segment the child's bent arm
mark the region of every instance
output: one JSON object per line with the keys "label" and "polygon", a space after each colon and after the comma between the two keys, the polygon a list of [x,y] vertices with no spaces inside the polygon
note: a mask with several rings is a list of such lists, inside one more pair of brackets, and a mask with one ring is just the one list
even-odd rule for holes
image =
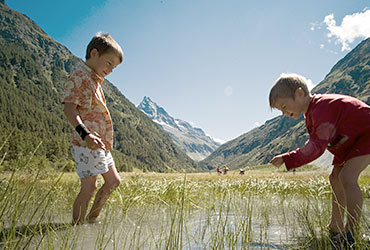
{"label": "child's bent arm", "polygon": [[285,164],[287,168],[287,170],[293,169],[304,165],[311,162],[316,159],[323,154],[326,148],[327,142],[328,141],[315,139],[310,138],[310,139],[303,147],[287,153],[282,154],[283,159]]}
{"label": "child's bent arm", "polygon": [[[78,124],[83,124],[83,123],[79,114],[77,110],[77,105],[72,103],[64,103],[64,112],[67,118],[73,127],[76,128]],[[89,133],[91,134],[86,135],[85,140],[87,145],[89,149],[95,150],[99,148],[106,150],[105,146],[101,139],[99,135],[94,133]]]}
{"label": "child's bent arm", "polygon": [[82,122],[82,121],[77,110],[77,105],[72,103],[64,103],[64,113],[71,124],[74,128],[78,125],[83,123]]}

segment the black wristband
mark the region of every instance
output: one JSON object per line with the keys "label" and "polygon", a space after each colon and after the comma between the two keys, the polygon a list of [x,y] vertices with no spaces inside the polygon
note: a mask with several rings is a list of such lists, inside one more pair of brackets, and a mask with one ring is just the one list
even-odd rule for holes
{"label": "black wristband", "polygon": [[90,134],[90,132],[86,127],[84,124],[80,124],[78,125],[77,125],[75,129],[78,134],[79,134],[83,141],[85,139],[86,135]]}

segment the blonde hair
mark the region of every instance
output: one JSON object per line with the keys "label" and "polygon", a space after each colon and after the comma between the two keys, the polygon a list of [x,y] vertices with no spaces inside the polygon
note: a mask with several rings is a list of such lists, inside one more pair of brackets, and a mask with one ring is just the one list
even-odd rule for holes
{"label": "blonde hair", "polygon": [[120,64],[123,60],[123,52],[121,48],[117,42],[113,39],[113,37],[108,34],[103,34],[99,32],[92,38],[87,47],[86,54],[86,60],[90,58],[90,54],[93,49],[95,49],[98,51],[100,56],[106,53],[112,52],[118,56],[120,61]]}
{"label": "blonde hair", "polygon": [[300,88],[303,90],[305,95],[309,95],[311,93],[308,89],[307,84],[308,80],[304,77],[300,75],[292,73],[284,73],[280,75],[280,76],[276,81],[272,88],[271,88],[269,96],[269,103],[271,108],[276,108],[275,103],[278,98],[293,98],[294,100],[296,90]]}

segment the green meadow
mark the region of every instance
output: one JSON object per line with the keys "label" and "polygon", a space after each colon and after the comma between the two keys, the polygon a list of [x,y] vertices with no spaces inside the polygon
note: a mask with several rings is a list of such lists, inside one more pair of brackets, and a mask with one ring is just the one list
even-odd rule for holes
{"label": "green meadow", "polygon": [[[244,176],[232,171],[225,175],[218,175],[214,172],[206,173],[174,173],[170,174],[148,173],[121,173],[122,183],[113,194],[104,208],[98,222],[74,226],[70,225],[72,204],[79,190],[79,179],[75,173],[39,170],[36,166],[28,165],[23,171],[18,166],[11,171],[3,171],[0,177],[0,224],[1,249],[333,249],[326,227],[330,217],[331,205],[331,191],[328,179],[328,170],[322,171],[309,165],[294,173],[267,166],[249,167]],[[370,249],[369,241],[370,211],[370,171],[366,170],[362,175],[360,181],[365,199],[361,224],[356,233],[358,249]],[[98,185],[102,184],[101,177]]]}

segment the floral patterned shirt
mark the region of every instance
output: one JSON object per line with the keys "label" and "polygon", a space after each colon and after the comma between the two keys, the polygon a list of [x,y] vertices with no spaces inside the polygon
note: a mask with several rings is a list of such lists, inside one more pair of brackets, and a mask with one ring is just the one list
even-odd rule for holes
{"label": "floral patterned shirt", "polygon": [[[89,129],[91,133],[97,133],[101,138],[106,147],[107,150],[112,150],[113,144],[113,126],[111,117],[106,105],[106,101],[102,89],[101,85],[104,79],[98,75],[90,68],[87,65],[83,64],[74,71],[69,77],[65,87],[65,91],[62,103],[72,103],[77,105],[77,110],[85,126]],[[76,131],[73,131],[72,138],[72,144],[78,146],[87,147],[86,142],[80,137]]]}

